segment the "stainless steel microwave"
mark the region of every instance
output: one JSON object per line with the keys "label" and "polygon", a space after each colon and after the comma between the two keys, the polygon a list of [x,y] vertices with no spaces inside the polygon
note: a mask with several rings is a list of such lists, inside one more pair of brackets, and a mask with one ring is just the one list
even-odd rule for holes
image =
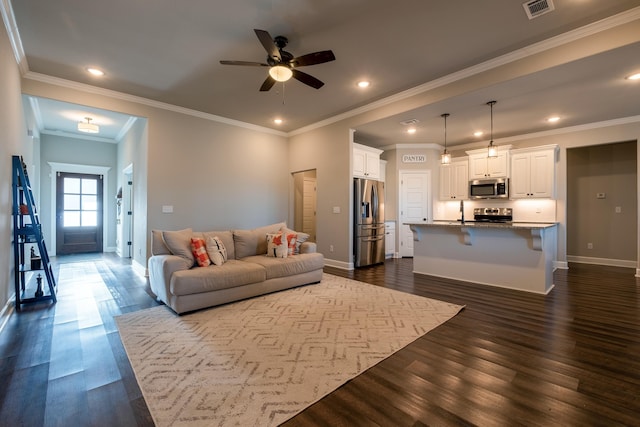
{"label": "stainless steel microwave", "polygon": [[489,179],[471,180],[469,183],[469,199],[509,199],[509,178],[487,178]]}

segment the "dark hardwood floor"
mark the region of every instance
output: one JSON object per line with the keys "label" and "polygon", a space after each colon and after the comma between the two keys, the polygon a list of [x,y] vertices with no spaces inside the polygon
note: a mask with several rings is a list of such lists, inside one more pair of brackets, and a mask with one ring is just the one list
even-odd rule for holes
{"label": "dark hardwood floor", "polygon": [[[555,272],[555,288],[546,296],[464,283],[412,274],[412,259],[396,259],[377,266],[350,272],[326,267],[328,273],[467,306],[460,314],[385,360],[286,422],[284,426],[471,426],[592,426],[640,425],[640,284],[633,269],[571,264],[570,269]],[[147,281],[135,274],[127,261],[110,254],[53,258],[56,276],[60,271],[58,303],[29,306],[12,315],[0,336],[0,426],[147,426],[153,424],[123,348],[113,319],[116,315],[157,305],[147,292]]]}

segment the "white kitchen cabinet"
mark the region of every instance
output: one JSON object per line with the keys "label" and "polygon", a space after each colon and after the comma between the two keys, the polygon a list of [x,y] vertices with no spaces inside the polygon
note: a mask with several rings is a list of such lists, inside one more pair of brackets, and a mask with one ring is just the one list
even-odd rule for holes
{"label": "white kitchen cabinet", "polygon": [[395,225],[395,221],[386,221],[385,224],[385,258],[391,258],[395,257],[395,232],[396,228]]}
{"label": "white kitchen cabinet", "polygon": [[452,162],[448,165],[441,165],[440,168],[440,193],[439,191],[440,200],[464,200],[468,199],[468,180],[469,164],[468,159],[465,158],[461,159],[452,159]]}
{"label": "white kitchen cabinet", "polygon": [[556,145],[537,147],[522,149],[512,150],[511,157],[511,165],[510,198],[514,199],[529,198],[555,198],[555,156],[558,146]]}
{"label": "white kitchen cabinet", "polygon": [[487,155],[487,149],[466,151],[469,156],[469,180],[499,177],[509,177],[509,148],[512,146],[508,146],[498,146],[498,156],[490,158]]}
{"label": "white kitchen cabinet", "polygon": [[353,164],[353,176],[355,177],[379,180],[381,176],[380,173],[380,156],[383,150],[381,150],[355,143],[353,143]]}

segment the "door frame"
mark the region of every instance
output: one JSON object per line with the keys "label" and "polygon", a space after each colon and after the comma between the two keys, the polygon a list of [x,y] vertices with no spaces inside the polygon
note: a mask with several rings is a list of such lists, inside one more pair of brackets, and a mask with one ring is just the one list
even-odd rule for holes
{"label": "door frame", "polygon": [[51,219],[50,223],[51,231],[51,240],[49,252],[51,256],[56,256],[56,245],[53,243],[57,241],[56,220],[56,205],[57,201],[56,186],[56,178],[58,172],[81,173],[99,175],[103,175],[103,197],[102,201],[103,211],[103,252],[111,251],[112,248],[106,246],[108,233],[112,222],[108,220],[109,216],[106,213],[110,204],[108,204],[108,171],[112,168],[108,167],[83,165],[53,162],[48,162],[51,169],[50,181],[51,191],[51,203],[50,207]]}

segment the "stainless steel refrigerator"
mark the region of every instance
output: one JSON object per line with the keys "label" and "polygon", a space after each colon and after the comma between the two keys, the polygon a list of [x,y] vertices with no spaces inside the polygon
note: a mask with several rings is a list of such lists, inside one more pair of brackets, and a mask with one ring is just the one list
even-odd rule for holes
{"label": "stainless steel refrigerator", "polygon": [[384,211],[384,183],[379,181],[360,178],[354,178],[354,259],[355,267],[360,267],[380,263],[384,261],[385,257],[385,250],[384,246],[385,238]]}

